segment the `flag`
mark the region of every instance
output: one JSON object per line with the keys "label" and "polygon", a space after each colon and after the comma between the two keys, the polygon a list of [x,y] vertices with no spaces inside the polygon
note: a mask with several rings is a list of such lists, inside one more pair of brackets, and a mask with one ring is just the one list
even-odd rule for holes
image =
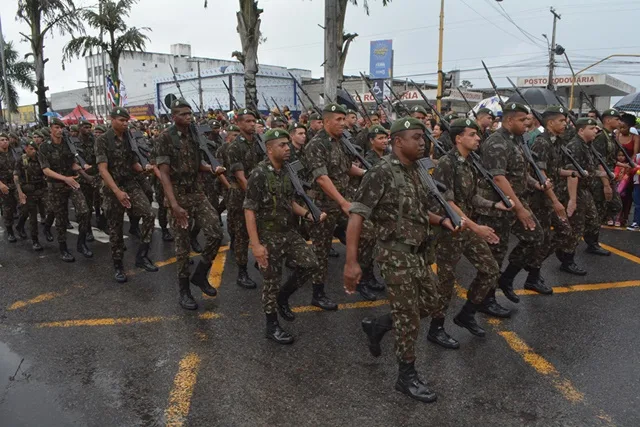
{"label": "flag", "polygon": [[127,98],[126,89],[124,84],[122,80],[120,80],[119,87],[119,106],[124,107],[127,105]]}
{"label": "flag", "polygon": [[111,108],[117,106],[117,89],[114,84],[110,76],[106,76],[106,86],[107,98],[111,104]]}

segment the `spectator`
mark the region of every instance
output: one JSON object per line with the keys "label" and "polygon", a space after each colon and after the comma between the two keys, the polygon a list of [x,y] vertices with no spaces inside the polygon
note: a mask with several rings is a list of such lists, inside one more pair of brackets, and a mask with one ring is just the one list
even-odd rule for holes
{"label": "spectator", "polygon": [[[631,174],[633,178],[633,192],[634,214],[634,218],[632,224],[627,229],[632,231],[636,231],[640,230],[640,167],[637,167],[631,170]],[[640,153],[635,155],[634,161],[636,164],[640,163]]]}
{"label": "spectator", "polygon": [[622,151],[618,151],[617,156],[617,164],[615,167],[614,172],[617,189],[623,203],[623,207],[614,222],[610,220],[608,224],[618,227],[626,225],[626,219],[628,218],[632,202],[633,185],[632,178],[629,174],[630,170],[630,166],[626,161],[626,157]]}

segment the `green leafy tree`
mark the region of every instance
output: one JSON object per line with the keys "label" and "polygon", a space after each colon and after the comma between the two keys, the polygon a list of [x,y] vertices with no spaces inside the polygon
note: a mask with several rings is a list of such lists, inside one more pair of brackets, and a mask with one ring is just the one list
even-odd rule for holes
{"label": "green leafy tree", "polygon": [[[2,94],[2,101],[11,112],[17,112],[17,107],[19,103],[19,98],[17,88],[19,86],[27,90],[33,91],[36,87],[34,76],[34,67],[32,62],[20,60],[18,53],[11,41],[5,41],[4,50],[4,56],[6,64],[6,77],[3,73],[0,67],[0,91]],[[7,81],[7,87],[8,93],[5,93],[5,77]]]}

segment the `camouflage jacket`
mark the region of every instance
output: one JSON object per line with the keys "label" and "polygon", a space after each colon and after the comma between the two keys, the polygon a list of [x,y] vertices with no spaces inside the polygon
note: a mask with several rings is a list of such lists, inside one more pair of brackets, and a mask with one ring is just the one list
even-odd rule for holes
{"label": "camouflage jacket", "polygon": [[287,232],[293,225],[292,216],[293,216],[291,203],[294,199],[294,191],[289,177],[283,169],[279,171],[274,168],[271,162],[267,159],[259,163],[252,171],[248,181],[243,207],[255,212],[257,226],[259,233],[266,231],[281,232]]}
{"label": "camouflage jacket", "polygon": [[14,185],[13,179],[13,175],[14,167],[16,162],[11,152],[9,150],[6,152],[0,152],[0,181],[11,189]]}
{"label": "camouflage jacket", "polygon": [[613,171],[615,167],[617,160],[617,146],[614,140],[613,133],[604,128],[603,127],[602,131],[597,136],[593,143],[594,148],[601,154],[610,170]]}
{"label": "camouflage jacket", "polygon": [[537,136],[534,141],[531,148],[532,152],[537,155],[536,164],[540,169],[545,171],[545,175],[551,180],[554,185],[560,182],[560,170],[564,165],[563,155],[560,147],[563,142],[560,136],[553,136],[546,131],[545,132]]}
{"label": "camouflage jacket", "polygon": [[227,156],[229,165],[230,179],[231,183],[237,183],[235,172],[240,171],[244,171],[245,177],[248,177],[252,171],[262,159],[262,154],[258,151],[259,149],[257,141],[248,141],[243,135],[238,135],[235,141],[233,141],[227,149]]}
{"label": "camouflage jacket", "polygon": [[[577,135],[568,143],[567,147],[570,151],[578,164],[589,173],[588,178],[579,178],[579,189],[590,189],[597,178],[596,174],[598,170],[598,164],[593,156],[589,147],[589,143],[587,143]],[[576,170],[575,166],[566,158],[564,158],[564,168],[570,170]]]}
{"label": "camouflage jacket", "polygon": [[225,142],[215,151],[215,156],[222,166],[226,169],[225,175],[229,180],[231,175],[230,168],[228,156],[228,151],[230,144]]}
{"label": "camouflage jacket", "polygon": [[365,160],[366,160],[373,166],[374,166],[380,162],[381,158],[374,150],[369,150],[365,156]]}
{"label": "camouflage jacket", "polygon": [[130,146],[127,132],[123,139],[118,138],[113,129],[112,127],[95,141],[95,164],[106,163],[110,174],[118,186],[124,185],[130,181],[136,176],[132,166],[138,162],[137,156],[133,152]]}
{"label": "camouflage jacket", "polygon": [[352,163],[349,157],[338,140],[334,139],[323,129],[308,143],[305,149],[307,164],[307,168],[313,181],[312,188],[316,200],[327,202],[325,203],[320,203],[324,206],[338,208],[337,204],[326,196],[315,180],[319,177],[325,175],[329,177],[338,191],[344,196],[348,187],[349,179],[348,171],[350,170]]}
{"label": "camouflage jacket", "polygon": [[[81,152],[81,155],[87,164],[94,166],[97,164],[96,158],[95,147],[95,138],[93,134],[89,133],[86,137],[81,134],[80,133],[78,137],[79,145],[78,147]],[[87,171],[88,174],[93,175],[98,175],[97,167],[93,167]]]}
{"label": "camouflage jacket", "polygon": [[[453,148],[453,142],[452,144],[451,138],[448,131],[443,130],[442,134],[438,140],[443,148],[448,152],[449,151]],[[443,156],[442,155],[439,151],[434,149],[433,156],[434,159],[438,159]],[[429,148],[431,144],[429,142]]]}
{"label": "camouflage jacket", "polygon": [[45,184],[45,177],[37,157],[37,155],[30,159],[26,154],[23,154],[20,161],[16,161],[13,174],[18,177],[23,192],[28,193],[34,190],[38,187],[43,187]]}
{"label": "camouflage jacket", "polygon": [[[76,172],[73,170],[73,166],[76,162],[75,158],[66,143],[65,144],[62,140],[59,145],[52,142],[48,143],[43,143],[40,147],[38,154],[38,159],[42,169],[50,169],[59,174],[66,176],[75,176]],[[59,181],[52,178],[48,178],[48,182],[58,183]]]}
{"label": "camouflage jacket", "polygon": [[194,140],[190,132],[184,133],[178,130],[174,124],[165,129],[158,137],[155,148],[157,165],[166,164],[170,166],[170,176],[174,189],[179,188],[185,191],[190,192],[201,190],[198,179],[201,162],[201,155],[198,142]]}

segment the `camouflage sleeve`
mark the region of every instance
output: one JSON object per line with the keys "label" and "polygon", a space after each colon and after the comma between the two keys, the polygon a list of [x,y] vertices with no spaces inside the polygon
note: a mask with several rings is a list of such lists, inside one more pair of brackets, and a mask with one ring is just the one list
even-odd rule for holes
{"label": "camouflage sleeve", "polygon": [[354,201],[351,206],[350,213],[354,213],[360,215],[365,219],[369,219],[373,211],[379,203],[387,190],[390,172],[386,171],[381,163],[370,170],[364,177],[361,184],[358,189],[354,198]]}
{"label": "camouflage sleeve", "polygon": [[508,152],[507,141],[495,134],[487,140],[485,147],[482,150],[482,163],[491,174],[495,176],[503,176],[505,175],[508,163]]}
{"label": "camouflage sleeve", "polygon": [[164,164],[171,165],[171,159],[173,152],[172,146],[173,144],[171,138],[165,130],[158,138],[156,142],[156,156],[155,161],[158,166]]}
{"label": "camouflage sleeve", "polygon": [[236,142],[232,142],[227,151],[227,155],[230,167],[230,172],[234,173],[238,171],[244,171],[244,166],[242,162],[243,158],[242,147]]}
{"label": "camouflage sleeve", "polygon": [[259,209],[262,198],[261,195],[265,193],[265,181],[266,183],[265,175],[261,168],[255,168],[251,173],[247,183],[247,189],[243,205],[243,209],[255,211]]}
{"label": "camouflage sleeve", "polygon": [[594,148],[601,154],[603,158],[607,159],[607,138],[604,130],[598,134],[596,138],[592,143]]}
{"label": "camouflage sleeve", "polygon": [[315,139],[310,142],[310,143],[306,150],[307,169],[311,172],[312,178],[314,182],[319,176],[328,175],[327,161],[329,157],[327,151],[323,145],[321,140]]}
{"label": "camouflage sleeve", "polygon": [[550,156],[550,148],[545,137],[541,134],[535,138],[533,143],[531,147],[531,151],[537,155],[535,162],[538,167],[543,170],[547,170],[547,160]]}
{"label": "camouflage sleeve", "polygon": [[495,202],[494,202],[490,200],[486,199],[478,194],[475,194],[472,198],[472,206],[479,208],[492,208]]}
{"label": "camouflage sleeve", "polygon": [[442,194],[446,201],[455,201],[455,173],[452,162],[451,157],[448,155],[441,158],[434,170],[433,174],[433,178],[443,184],[447,190]]}
{"label": "camouflage sleeve", "polygon": [[[586,157],[586,152],[580,147],[573,143],[569,143],[567,147],[571,152],[571,153],[578,164],[584,167],[588,164],[588,160]],[[564,158],[565,164],[564,168],[568,170],[576,170],[576,168],[573,164],[568,158]]]}
{"label": "camouflage sleeve", "polygon": [[40,164],[42,169],[50,168],[51,167],[49,162],[48,155],[48,150],[46,145],[42,143],[42,147],[38,152],[38,160]]}
{"label": "camouflage sleeve", "polygon": [[15,165],[13,172],[13,175],[15,176],[22,177],[23,165],[22,161],[18,160],[16,160]]}
{"label": "camouflage sleeve", "polygon": [[102,135],[96,139],[95,144],[96,163],[108,163],[107,150],[107,145],[106,136]]}

